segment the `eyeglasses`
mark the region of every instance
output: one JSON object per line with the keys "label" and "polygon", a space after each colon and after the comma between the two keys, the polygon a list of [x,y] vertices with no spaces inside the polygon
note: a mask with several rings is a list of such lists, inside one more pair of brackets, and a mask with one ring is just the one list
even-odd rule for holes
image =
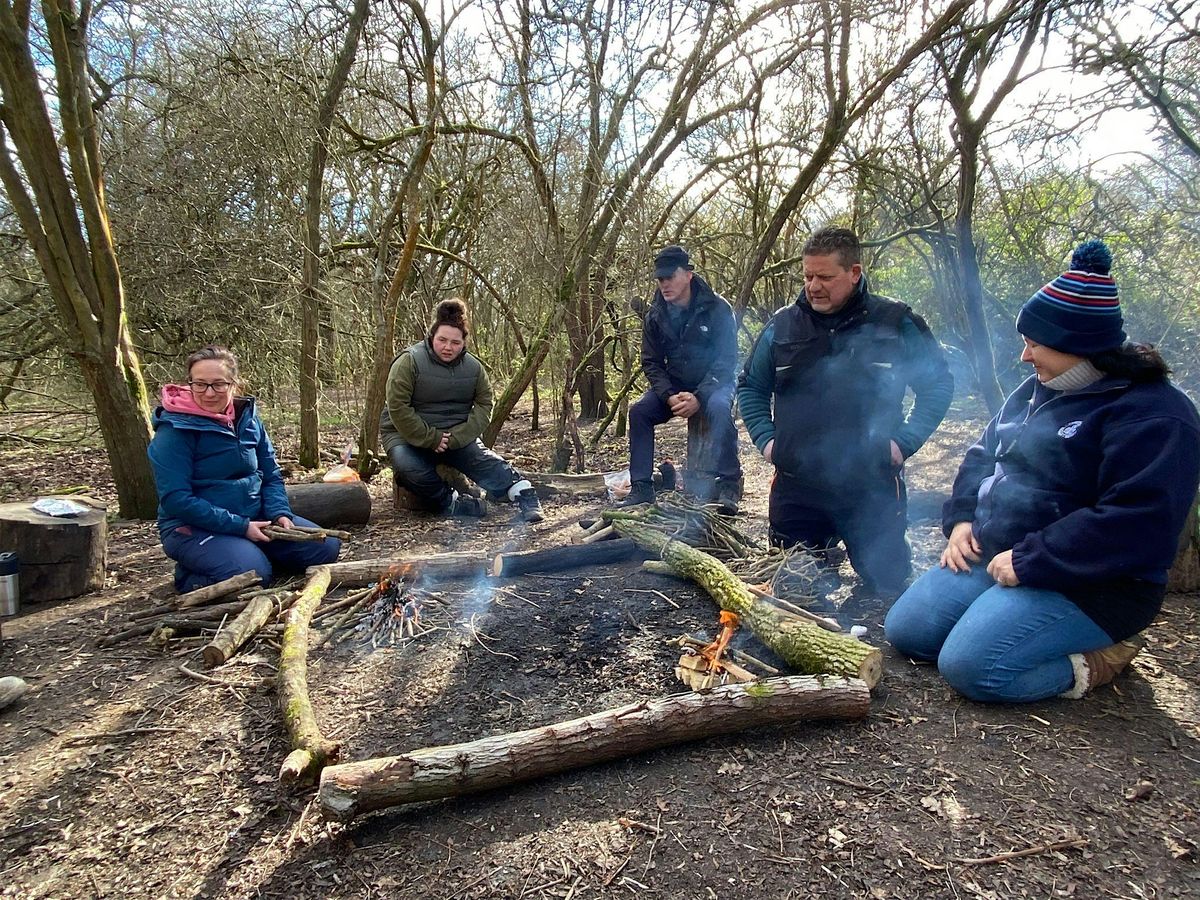
{"label": "eyeglasses", "polygon": [[193,394],[202,395],[210,390],[214,393],[220,395],[226,394],[230,391],[232,384],[228,382],[220,381],[210,383],[199,381],[189,381],[188,383]]}

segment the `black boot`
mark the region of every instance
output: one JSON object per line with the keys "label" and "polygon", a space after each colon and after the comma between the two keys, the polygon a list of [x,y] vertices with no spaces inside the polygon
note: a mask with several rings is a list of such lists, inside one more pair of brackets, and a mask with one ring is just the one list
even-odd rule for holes
{"label": "black boot", "polygon": [[517,501],[522,519],[529,523],[537,523],[543,521],[544,514],[534,488],[528,488],[519,492]]}
{"label": "black boot", "polygon": [[715,501],[721,513],[727,516],[736,516],[739,510],[739,503],[742,497],[743,483],[742,479],[722,478],[717,481],[716,497]]}
{"label": "black boot", "polygon": [[655,497],[652,483],[648,481],[636,481],[631,484],[630,493],[622,500],[615,505],[619,507],[629,507],[654,503]]}
{"label": "black boot", "polygon": [[487,515],[487,504],[486,500],[455,491],[448,511],[452,516],[481,518]]}

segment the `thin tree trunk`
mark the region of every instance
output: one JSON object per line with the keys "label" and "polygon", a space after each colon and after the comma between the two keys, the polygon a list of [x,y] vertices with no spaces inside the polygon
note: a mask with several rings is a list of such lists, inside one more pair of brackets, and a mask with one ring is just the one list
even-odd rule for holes
{"label": "thin tree trunk", "polygon": [[399,191],[382,229],[378,242],[378,263],[377,278],[381,279],[387,263],[387,252],[394,223],[402,212],[406,230],[405,239],[386,293],[378,297],[372,370],[368,385],[362,424],[360,428],[358,454],[361,474],[366,477],[368,461],[379,442],[379,422],[386,403],[386,384],[391,362],[394,357],[397,305],[410,276],[421,233],[422,179],[432,152],[437,131],[438,91],[439,87],[435,65],[435,45],[431,28],[421,5],[415,0],[403,0],[418,21],[423,41],[423,72],[426,94],[426,118]]}
{"label": "thin tree trunk", "polygon": [[300,407],[300,437],[299,460],[302,466],[313,468],[319,465],[319,395],[318,362],[320,350],[321,305],[330,301],[321,294],[320,214],[322,209],[323,179],[329,152],[328,144],[336,107],[349,75],[369,10],[369,0],[355,0],[344,40],[318,107],[306,189],[303,241],[302,279],[299,292],[301,312]]}

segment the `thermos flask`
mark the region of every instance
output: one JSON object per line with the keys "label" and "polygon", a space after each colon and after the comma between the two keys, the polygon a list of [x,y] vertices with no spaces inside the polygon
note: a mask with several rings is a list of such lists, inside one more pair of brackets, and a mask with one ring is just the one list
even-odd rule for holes
{"label": "thermos flask", "polygon": [[3,551],[0,555],[0,617],[14,616],[20,611],[18,582],[19,560],[15,553]]}

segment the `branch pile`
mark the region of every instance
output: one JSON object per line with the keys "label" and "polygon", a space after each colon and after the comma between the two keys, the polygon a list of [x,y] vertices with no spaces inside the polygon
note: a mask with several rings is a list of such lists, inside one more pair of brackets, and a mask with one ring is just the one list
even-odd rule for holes
{"label": "branch pile", "polygon": [[176,639],[206,640],[202,655],[208,668],[223,664],[259,632],[275,624],[277,633],[283,616],[296,597],[296,592],[285,586],[257,590],[259,580],[254,573],[244,573],[221,582],[178,596],[174,601],[141,611],[132,616],[123,629],[98,639],[98,645],[104,648],[132,638],[145,637],[152,643],[164,646]]}

